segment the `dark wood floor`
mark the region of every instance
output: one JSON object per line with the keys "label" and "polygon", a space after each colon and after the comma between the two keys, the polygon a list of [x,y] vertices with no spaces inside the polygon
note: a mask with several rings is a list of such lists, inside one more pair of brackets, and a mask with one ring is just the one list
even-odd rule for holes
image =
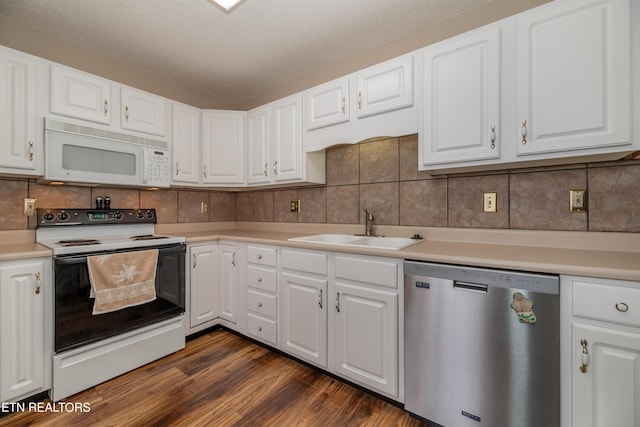
{"label": "dark wood floor", "polygon": [[19,412],[0,418],[1,426],[202,426],[421,426],[420,422],[401,409],[373,396],[226,331],[217,330],[189,341],[185,349],[181,351],[71,397],[64,401],[90,404],[90,412]]}

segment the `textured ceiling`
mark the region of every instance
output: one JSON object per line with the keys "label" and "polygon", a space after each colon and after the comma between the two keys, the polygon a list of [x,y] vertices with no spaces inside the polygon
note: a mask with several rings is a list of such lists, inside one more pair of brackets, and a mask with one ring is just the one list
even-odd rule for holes
{"label": "textured ceiling", "polygon": [[94,51],[148,72],[223,100],[230,105],[240,104],[327,68],[408,36],[487,3],[492,0],[247,0],[231,13],[226,14],[206,0],[0,0],[0,13],[18,22],[58,38]]}

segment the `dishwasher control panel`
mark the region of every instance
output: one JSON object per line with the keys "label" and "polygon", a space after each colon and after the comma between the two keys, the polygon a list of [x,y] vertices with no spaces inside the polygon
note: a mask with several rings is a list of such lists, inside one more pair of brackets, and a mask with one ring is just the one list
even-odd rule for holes
{"label": "dishwasher control panel", "polygon": [[[404,275],[421,276],[432,278],[439,278],[472,284],[477,284],[500,287],[522,289],[530,291],[559,295],[559,278],[557,275],[505,270],[501,270],[473,267],[430,263],[418,261],[405,260],[404,265]],[[421,287],[428,287],[428,282],[424,281],[427,285]]]}

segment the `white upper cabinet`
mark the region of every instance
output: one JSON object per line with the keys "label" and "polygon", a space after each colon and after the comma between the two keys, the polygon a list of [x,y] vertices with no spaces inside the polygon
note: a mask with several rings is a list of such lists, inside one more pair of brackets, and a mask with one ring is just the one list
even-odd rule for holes
{"label": "white upper cabinet", "polygon": [[629,0],[589,1],[577,1],[553,3],[521,15],[516,21],[517,33],[517,118],[521,125],[514,136],[521,140],[517,152],[521,155],[630,144],[630,60],[631,44]]}
{"label": "white upper cabinet", "polygon": [[371,137],[390,136],[399,136],[418,132],[418,115],[416,105],[414,86],[414,78],[416,67],[413,54],[408,54],[384,62],[309,89],[304,94],[305,128],[304,138],[307,152],[315,151],[339,144],[352,144]]}
{"label": "white upper cabinet", "polygon": [[121,128],[161,136],[165,136],[167,132],[167,114],[171,109],[169,102],[164,98],[142,91],[124,86],[121,89]]}
{"label": "white upper cabinet", "polygon": [[414,98],[413,93],[413,56],[405,55],[368,68],[356,73],[357,89],[356,103],[357,107],[357,114],[359,118],[394,110],[413,105]]}
{"label": "white upper cabinet", "polygon": [[56,64],[51,64],[51,112],[56,114],[104,124],[110,124],[112,111],[112,82],[95,76]]}
{"label": "white upper cabinet", "polygon": [[271,157],[273,170],[272,180],[275,182],[299,180],[303,178],[303,166],[302,162],[303,156],[302,125],[302,99],[301,95],[295,95],[272,103],[272,122]]}
{"label": "white upper cabinet", "polygon": [[204,110],[202,114],[202,151],[203,155],[202,170],[202,182],[208,184],[244,184],[244,170],[245,160],[244,156],[245,132],[245,113],[241,111],[224,111]]}
{"label": "white upper cabinet", "polygon": [[307,91],[306,95],[307,117],[306,130],[311,130],[344,122],[349,121],[349,77],[347,76],[322,84]]}
{"label": "white upper cabinet", "polygon": [[43,163],[42,148],[42,138],[39,126],[39,121],[37,104],[38,96],[38,70],[39,62],[37,58],[8,49],[2,48],[0,52],[0,172],[18,174],[37,175],[42,174]]}
{"label": "white upper cabinet", "polygon": [[303,139],[302,124],[302,97],[299,93],[247,112],[247,184],[272,184],[302,182],[325,183],[325,159],[324,152],[306,153]]}
{"label": "white upper cabinet", "polygon": [[172,151],[173,159],[174,163],[173,168],[173,182],[178,183],[191,183],[195,184],[199,183],[200,175],[200,110],[184,104],[174,103],[173,108],[173,128]]}
{"label": "white upper cabinet", "polygon": [[420,148],[420,160],[423,165],[472,160],[498,158],[500,153],[499,134],[500,130],[500,78],[501,50],[500,40],[501,30],[498,24],[430,46],[423,51],[423,75],[424,99],[420,127],[421,138],[424,142]]}
{"label": "white upper cabinet", "polygon": [[477,169],[534,166],[602,160],[614,160],[640,148],[640,138],[633,142],[631,135],[633,103],[639,104],[639,98],[633,101],[632,80],[640,60],[632,45],[639,37],[632,23],[640,23],[640,7],[629,0],[568,0],[548,3],[488,26],[423,49],[424,66],[423,95],[424,110],[421,114],[420,151],[419,170],[456,171],[471,167]]}
{"label": "white upper cabinet", "polygon": [[246,158],[247,166],[247,184],[257,184],[270,182],[270,109],[268,105],[251,110],[247,114],[247,135],[246,142],[247,154]]}

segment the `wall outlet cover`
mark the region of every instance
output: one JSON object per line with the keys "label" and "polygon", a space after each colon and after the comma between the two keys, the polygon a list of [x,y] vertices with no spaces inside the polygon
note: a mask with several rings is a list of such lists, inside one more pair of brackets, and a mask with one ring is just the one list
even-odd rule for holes
{"label": "wall outlet cover", "polygon": [[587,212],[587,193],[584,189],[582,190],[570,190],[570,212]]}
{"label": "wall outlet cover", "polygon": [[24,200],[23,211],[23,215],[26,216],[33,216],[35,215],[35,211],[37,207],[37,199],[29,198],[25,198]]}

